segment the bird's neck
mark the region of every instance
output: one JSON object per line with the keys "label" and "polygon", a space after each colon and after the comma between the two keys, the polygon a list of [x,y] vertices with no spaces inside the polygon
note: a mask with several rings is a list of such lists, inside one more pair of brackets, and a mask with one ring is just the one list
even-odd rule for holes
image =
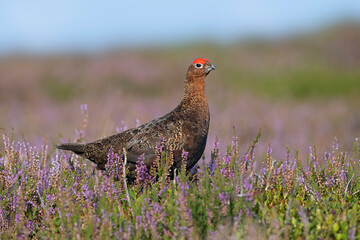
{"label": "bird's neck", "polygon": [[184,96],[181,102],[177,107],[177,111],[181,111],[185,114],[190,114],[193,119],[199,119],[196,117],[200,117],[200,119],[207,121],[209,120],[209,112],[207,100],[205,96],[205,77],[199,79],[197,78],[191,78],[187,77],[184,82],[185,82],[184,92]]}
{"label": "bird's neck", "polygon": [[191,99],[195,97],[198,98],[204,98],[206,102],[205,93],[205,77],[203,76],[197,78],[188,76],[185,80],[184,93],[184,99]]}

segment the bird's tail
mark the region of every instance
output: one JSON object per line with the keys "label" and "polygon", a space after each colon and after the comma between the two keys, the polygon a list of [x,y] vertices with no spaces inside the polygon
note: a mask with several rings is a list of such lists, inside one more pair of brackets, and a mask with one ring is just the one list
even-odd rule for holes
{"label": "bird's tail", "polygon": [[83,155],[85,152],[85,146],[84,144],[72,143],[63,143],[65,144],[56,145],[56,148],[62,150],[67,150],[72,151],[76,154],[79,155]]}

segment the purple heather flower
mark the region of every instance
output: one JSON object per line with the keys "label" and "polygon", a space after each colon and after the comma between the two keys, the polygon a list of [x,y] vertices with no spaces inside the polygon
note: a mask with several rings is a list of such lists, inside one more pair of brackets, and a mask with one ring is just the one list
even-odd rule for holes
{"label": "purple heather flower", "polygon": [[226,165],[230,165],[231,156],[229,154],[228,156],[224,158],[223,164]]}
{"label": "purple heather flower", "polygon": [[162,152],[163,146],[161,143],[157,142],[156,143],[156,149],[160,154]]}
{"label": "purple heather flower", "polygon": [[236,148],[237,150],[238,146],[238,137],[237,136],[233,136],[232,142],[232,146]]}
{"label": "purple heather flower", "polygon": [[157,197],[161,197],[163,193],[167,191],[168,190],[168,186],[165,186],[161,189],[160,190],[157,195],[159,196]]}
{"label": "purple heather flower", "polygon": [[356,230],[355,232],[355,227],[351,227],[350,229],[349,227],[348,234],[348,239],[351,240],[355,239],[355,234]]}
{"label": "purple heather flower", "polygon": [[324,155],[324,159],[326,160],[331,159],[331,153],[327,152],[325,152]]}
{"label": "purple heather flower", "polygon": [[147,168],[145,164],[144,165],[143,161],[139,161],[136,166],[137,177],[137,181],[140,182],[145,181],[147,177]]}
{"label": "purple heather flower", "polygon": [[156,142],[156,148],[157,152],[161,153],[165,145],[166,141],[165,137],[161,137],[159,138],[160,142]]}
{"label": "purple heather flower", "polygon": [[140,121],[137,117],[135,123],[136,127],[139,127],[140,125]]}
{"label": "purple heather flower", "polygon": [[52,193],[52,194],[47,195],[46,198],[47,201],[52,203],[52,202],[56,201],[54,200],[56,199],[55,194]]}
{"label": "purple heather flower", "polygon": [[0,221],[1,219],[0,223],[4,224],[6,218],[6,214],[3,208],[0,208]]}
{"label": "purple heather flower", "polygon": [[144,154],[143,154],[139,156],[139,160],[137,164],[136,165],[136,174],[137,172],[136,180],[136,184],[147,184],[152,181],[153,181],[153,177],[149,174],[147,167],[144,163],[143,161],[144,157]]}
{"label": "purple heather flower", "polygon": [[18,207],[19,200],[17,195],[15,195],[12,197],[11,206],[11,210],[15,212]]}
{"label": "purple heather flower", "polygon": [[267,156],[271,156],[273,151],[271,146],[270,143],[267,149]]}
{"label": "purple heather flower", "polygon": [[119,133],[127,130],[128,128],[128,127],[123,120],[121,120],[120,125],[119,127],[116,127],[116,131]]}
{"label": "purple heather flower", "polygon": [[253,190],[252,189],[252,184],[253,178],[249,176],[245,177],[244,175],[243,180],[244,189],[247,191]]}
{"label": "purple heather flower", "polygon": [[216,165],[215,161],[211,160],[208,165],[208,167],[211,173],[214,173],[215,167],[216,169]]}
{"label": "purple heather flower", "polygon": [[333,151],[336,152],[338,151],[339,147],[337,140],[337,139],[335,136],[333,143]]}
{"label": "purple heather flower", "polygon": [[188,195],[188,191],[187,191],[189,188],[188,182],[186,182],[184,183],[179,180],[179,177],[176,177],[176,182],[178,183],[179,191],[180,189],[180,194],[179,198],[177,202],[179,204],[178,209],[178,210],[181,214],[188,222],[192,222],[192,216],[191,209],[187,207]]}
{"label": "purple heather flower", "polygon": [[218,152],[219,150],[219,142],[217,138],[216,139],[214,143],[214,151]]}
{"label": "purple heather flower", "polygon": [[123,165],[121,157],[116,153],[115,153],[110,149],[108,154],[107,157],[107,162],[105,166],[105,167],[108,171],[108,176],[113,178],[120,179],[121,179],[123,173],[122,172]]}
{"label": "purple heather flower", "polygon": [[81,107],[80,105],[82,115],[85,115],[87,113],[88,109],[87,104],[81,104]]}
{"label": "purple heather flower", "polygon": [[304,176],[300,176],[296,178],[296,180],[300,186],[304,185],[305,181]]}
{"label": "purple heather flower", "polygon": [[220,193],[219,194],[219,198],[221,202],[222,205],[226,205],[227,203],[227,193],[226,192],[222,192]]}
{"label": "purple heather flower", "polygon": [[75,138],[78,139],[84,139],[85,133],[83,130],[75,129]]}
{"label": "purple heather flower", "polygon": [[33,222],[29,220],[30,221],[26,221],[25,223],[26,227],[31,234],[34,230],[34,223]]}
{"label": "purple heather flower", "polygon": [[311,167],[313,163],[315,165],[313,165],[315,168],[315,172],[316,170],[316,164],[317,164],[316,160],[315,149],[313,149],[310,145],[309,150],[309,155],[310,159],[309,164]]}
{"label": "purple heather flower", "polygon": [[242,219],[243,214],[243,210],[241,209],[240,209],[237,217],[239,221]]}
{"label": "purple heather flower", "polygon": [[316,198],[318,202],[321,198],[321,195],[319,191],[316,191]]}
{"label": "purple heather flower", "polygon": [[141,154],[138,158],[138,160],[143,161],[145,158],[145,153]]}
{"label": "purple heather flower", "polygon": [[252,216],[251,210],[248,208],[246,208],[246,214],[248,217]]}
{"label": "purple heather flower", "polygon": [[246,152],[248,153],[245,153],[242,159],[242,164],[243,166],[248,168],[252,168],[252,160],[253,156],[251,152]]}
{"label": "purple heather flower", "polygon": [[136,216],[136,221],[135,225],[137,230],[141,230],[141,228],[143,228],[142,216],[141,215],[137,215],[139,216]]}
{"label": "purple heather flower", "polygon": [[6,164],[5,156],[1,157],[0,158],[0,166],[5,166]]}
{"label": "purple heather flower", "polygon": [[109,152],[107,156],[107,161],[106,166],[105,164],[106,169],[111,169],[114,164],[114,157],[115,159],[114,153],[113,151],[109,151]]}
{"label": "purple heather flower", "polygon": [[342,169],[340,173],[339,178],[341,182],[345,182],[346,180],[346,174],[344,170]]}
{"label": "purple heather flower", "polygon": [[21,221],[21,215],[18,213],[16,213],[15,218],[15,222],[18,223]]}
{"label": "purple heather flower", "polygon": [[83,184],[81,188],[83,196],[85,197],[85,199],[89,200],[93,199],[94,195],[94,193],[89,187],[86,183],[84,184]]}
{"label": "purple heather flower", "polygon": [[285,161],[286,162],[282,162],[279,168],[279,170],[282,170],[280,171],[285,172],[287,168],[287,162]]}
{"label": "purple heather flower", "polygon": [[26,239],[26,237],[24,233],[23,233],[20,235],[16,236],[16,239],[20,240],[25,239]]}
{"label": "purple heather flower", "polygon": [[279,175],[281,171],[281,169],[279,168],[275,168],[274,171],[274,175]]}
{"label": "purple heather flower", "polygon": [[55,155],[52,158],[51,166],[50,170],[50,174],[53,176],[57,175],[58,174],[59,174],[61,166],[60,157],[59,151],[57,150]]}
{"label": "purple heather flower", "polygon": [[325,184],[328,186],[332,186],[336,185],[336,180],[333,175],[327,175],[326,173],[326,180]]}
{"label": "purple heather flower", "polygon": [[229,155],[224,158],[223,159],[223,163],[222,161],[221,166],[220,173],[227,179],[233,178],[234,174],[231,170],[230,164],[231,162],[231,156]]}
{"label": "purple heather flower", "polygon": [[187,182],[183,183],[179,180],[179,177],[176,177],[176,181],[178,184],[179,188],[181,192],[181,195],[185,196],[186,194],[187,196],[187,189],[189,189],[189,186]]}
{"label": "purple heather flower", "polygon": [[189,152],[188,152],[184,150],[182,150],[182,152],[181,156],[184,161],[186,161],[188,156]]}

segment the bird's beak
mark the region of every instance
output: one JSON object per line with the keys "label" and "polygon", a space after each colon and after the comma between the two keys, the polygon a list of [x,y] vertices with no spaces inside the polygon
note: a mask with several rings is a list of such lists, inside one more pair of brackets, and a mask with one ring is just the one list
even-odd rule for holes
{"label": "bird's beak", "polygon": [[215,65],[212,65],[206,68],[206,75],[208,75],[212,70],[216,70],[216,69]]}

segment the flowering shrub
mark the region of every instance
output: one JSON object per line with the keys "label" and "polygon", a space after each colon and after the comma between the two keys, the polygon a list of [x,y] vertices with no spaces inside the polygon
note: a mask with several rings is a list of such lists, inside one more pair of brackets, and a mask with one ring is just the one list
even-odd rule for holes
{"label": "flowering shrub", "polygon": [[[2,238],[15,238],[19,239],[36,238],[129,239],[202,239],[227,238],[231,236],[238,238],[250,237],[271,238],[313,238],[354,239],[360,237],[360,188],[359,179],[360,141],[356,140],[351,153],[341,152],[336,139],[331,150],[322,155],[318,154],[315,147],[310,148],[307,159],[299,159],[298,155],[288,151],[284,159],[274,159],[270,144],[263,159],[255,159],[256,144],[261,135],[259,134],[246,152],[240,153],[236,136],[222,155],[218,142],[215,143],[210,162],[200,161],[194,172],[187,174],[183,171],[175,172],[175,178],[169,178],[169,162],[165,154],[159,154],[158,164],[150,169],[142,162],[143,156],[139,156],[136,180],[131,184],[124,181],[123,168],[123,154],[110,152],[108,158],[107,171],[99,171],[88,161],[67,152],[60,152],[47,145],[37,147],[4,135],[3,140],[5,149],[0,158],[0,228]],[[183,152],[184,162],[188,154]]]}

